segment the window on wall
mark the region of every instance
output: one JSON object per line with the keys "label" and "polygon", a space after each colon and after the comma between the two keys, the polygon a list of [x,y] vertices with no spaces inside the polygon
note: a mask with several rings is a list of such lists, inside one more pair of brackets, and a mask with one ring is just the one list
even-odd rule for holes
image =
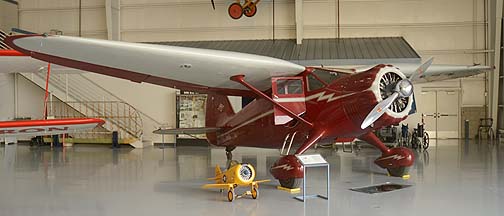
{"label": "window on wall", "polygon": [[295,80],[286,79],[284,80],[277,80],[276,85],[277,83],[277,93],[280,94],[302,94],[303,92],[302,80],[297,79]]}

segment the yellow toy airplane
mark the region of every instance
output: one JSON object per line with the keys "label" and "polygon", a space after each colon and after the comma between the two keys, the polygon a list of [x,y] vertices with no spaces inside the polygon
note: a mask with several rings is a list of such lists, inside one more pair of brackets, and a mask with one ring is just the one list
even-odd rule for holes
{"label": "yellow toy airplane", "polygon": [[[229,202],[231,202],[236,198],[242,197],[246,195],[250,195],[254,199],[258,198],[259,192],[258,194],[259,183],[267,182],[271,180],[266,180],[254,181],[256,174],[255,170],[251,164],[247,164],[243,163],[241,164],[236,161],[231,161],[228,169],[223,173],[217,164],[215,171],[215,178],[209,178],[209,180],[215,180],[215,184],[207,184],[202,187],[205,188],[217,188],[222,190],[226,189],[228,190],[227,197]],[[239,186],[249,186],[250,190],[239,196],[236,196],[234,189]]]}

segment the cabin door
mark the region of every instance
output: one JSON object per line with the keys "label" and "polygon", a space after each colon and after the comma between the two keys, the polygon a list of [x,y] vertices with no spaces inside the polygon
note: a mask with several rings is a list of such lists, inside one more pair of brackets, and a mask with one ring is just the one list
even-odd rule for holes
{"label": "cabin door", "polygon": [[[303,77],[273,77],[272,80],[272,98],[277,102],[299,116],[306,112],[305,98],[304,85],[304,81]],[[282,111],[278,106],[274,106],[275,125],[282,125],[290,122],[293,118],[288,115]]]}

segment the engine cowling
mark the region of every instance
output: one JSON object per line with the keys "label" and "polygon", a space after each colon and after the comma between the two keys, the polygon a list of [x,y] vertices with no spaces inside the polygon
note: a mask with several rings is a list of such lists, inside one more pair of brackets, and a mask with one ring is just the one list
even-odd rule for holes
{"label": "engine cowling", "polygon": [[[399,82],[406,79],[406,77],[399,69],[395,67],[390,65],[386,65],[377,72],[376,77],[370,89],[372,90],[375,95],[376,99],[378,103],[393,94],[396,87]],[[398,97],[387,110],[385,114],[393,118],[398,119],[403,119],[408,116],[412,108],[413,100],[413,96],[411,95],[407,97]]]}

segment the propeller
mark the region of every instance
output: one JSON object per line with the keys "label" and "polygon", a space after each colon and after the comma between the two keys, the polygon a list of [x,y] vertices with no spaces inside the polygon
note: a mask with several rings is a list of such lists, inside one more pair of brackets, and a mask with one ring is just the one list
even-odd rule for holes
{"label": "propeller", "polygon": [[404,98],[411,96],[413,93],[413,86],[412,82],[421,77],[422,74],[429,68],[433,61],[433,58],[430,58],[417,69],[416,69],[414,74],[408,79],[405,79],[398,81],[394,89],[394,93],[376,105],[373,109],[367,116],[364,120],[361,125],[361,129],[364,129],[371,125],[383,115],[389,106],[391,106],[394,101],[399,97]]}
{"label": "propeller", "polygon": [[214,11],[216,9],[215,6],[214,0],[211,0],[212,6]]}

